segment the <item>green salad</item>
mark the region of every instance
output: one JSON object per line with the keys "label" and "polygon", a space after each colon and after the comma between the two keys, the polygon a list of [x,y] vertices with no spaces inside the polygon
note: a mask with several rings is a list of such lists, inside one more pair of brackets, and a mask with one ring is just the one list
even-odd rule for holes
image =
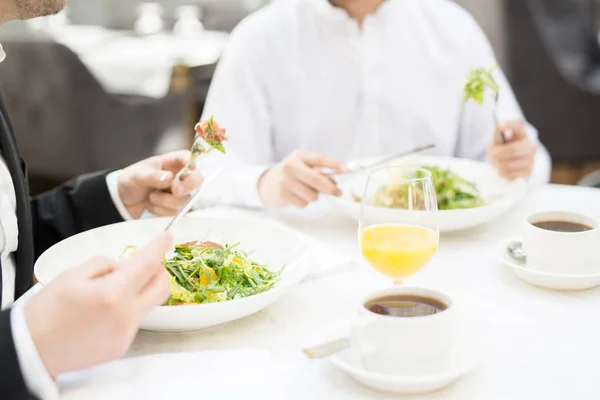
{"label": "green salad", "polygon": [[[435,188],[437,201],[439,210],[452,210],[473,208],[485,205],[477,186],[473,183],[459,176],[450,170],[433,166],[423,166],[422,168],[431,172]],[[408,187],[407,185],[391,183],[380,188],[373,201],[373,205],[379,207],[406,209],[409,204]],[[417,196],[417,205],[419,202],[418,197],[422,198],[422,194],[413,192],[413,196]],[[356,201],[361,202],[360,198],[355,196]]]}
{"label": "green salad", "polygon": [[[279,279],[282,271],[272,272],[264,266],[250,260],[245,252],[236,249],[237,245],[222,245],[208,241],[196,241],[175,246],[175,253],[172,257],[163,259],[163,263],[170,275],[171,285],[171,296],[164,305],[168,306],[190,304],[198,304],[219,302],[247,297],[270,290]],[[124,253],[130,255],[137,253],[137,249],[129,247]]]}
{"label": "green salad", "polygon": [[435,188],[438,205],[438,209],[443,210],[450,210],[472,208],[484,206],[485,202],[482,198],[478,188],[476,184],[465,179],[459,176],[450,170],[438,167],[424,166],[423,168],[431,172]]}
{"label": "green salad", "polygon": [[218,302],[247,297],[270,290],[279,279],[281,271],[275,273],[249,259],[246,253],[236,249],[237,245],[229,246],[224,246],[211,242],[192,242],[175,246],[175,255],[169,259],[164,260],[165,267],[171,276],[172,289],[171,296],[165,305],[196,304]]}

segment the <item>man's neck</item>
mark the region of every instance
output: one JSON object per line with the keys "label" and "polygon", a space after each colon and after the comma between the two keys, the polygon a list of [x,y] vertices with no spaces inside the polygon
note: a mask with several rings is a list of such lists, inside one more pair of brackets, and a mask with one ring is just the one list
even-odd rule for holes
{"label": "man's neck", "polygon": [[363,21],[367,15],[375,13],[379,7],[385,0],[329,0],[331,4],[337,7],[343,8],[347,12],[351,18],[355,19],[361,26]]}

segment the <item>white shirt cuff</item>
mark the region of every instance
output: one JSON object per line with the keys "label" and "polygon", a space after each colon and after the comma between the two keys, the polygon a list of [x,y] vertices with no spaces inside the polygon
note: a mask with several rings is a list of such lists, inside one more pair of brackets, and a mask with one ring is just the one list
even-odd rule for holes
{"label": "white shirt cuff", "polygon": [[133,220],[127,209],[120,198],[118,192],[118,181],[121,171],[121,170],[110,172],[106,177],[106,181],[110,195],[112,199],[115,206],[124,220],[126,221]]}
{"label": "white shirt cuff", "polygon": [[258,183],[263,174],[271,167],[269,166],[256,166],[243,171],[239,171],[237,174],[236,191],[236,197],[242,200],[241,205],[254,208],[264,207],[264,205],[258,191]]}
{"label": "white shirt cuff", "polygon": [[201,189],[205,194],[200,195],[199,205],[231,205],[252,208],[261,208],[264,206],[258,192],[258,182],[260,178],[271,166],[241,167],[235,167],[229,167],[219,174],[221,175],[207,186]]}
{"label": "white shirt cuff", "polygon": [[59,400],[59,395],[58,388],[54,381],[49,375],[42,362],[30,334],[25,318],[23,310],[23,304],[19,304],[11,309],[11,327],[13,339],[18,359],[23,377],[27,387],[31,393],[41,400]]}

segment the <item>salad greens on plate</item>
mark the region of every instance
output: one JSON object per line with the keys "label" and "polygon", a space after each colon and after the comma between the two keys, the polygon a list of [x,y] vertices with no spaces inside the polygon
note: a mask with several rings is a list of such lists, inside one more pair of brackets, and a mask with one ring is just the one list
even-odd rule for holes
{"label": "salad greens on plate", "polygon": [[[438,210],[453,210],[480,207],[486,204],[475,184],[459,176],[450,170],[435,166],[423,166],[422,168],[431,172],[435,188],[438,206]],[[379,207],[407,209],[409,202],[409,187],[403,184],[391,182],[390,184],[382,186],[376,194],[372,205]],[[360,197],[354,196],[357,202],[361,201]],[[420,196],[419,192],[413,195]]]}
{"label": "salad greens on plate", "polygon": [[429,170],[432,175],[435,188],[438,205],[438,209],[443,210],[451,210],[480,207],[485,205],[485,201],[482,198],[478,188],[475,183],[469,181],[459,176],[450,170],[438,167],[424,166],[423,168]]}
{"label": "salad greens on plate", "polygon": [[[163,264],[170,275],[171,285],[171,296],[164,305],[168,306],[190,304],[199,304],[219,302],[247,297],[270,290],[280,278],[282,270],[274,273],[264,266],[253,261],[243,251],[236,249],[237,245],[222,245],[208,241],[195,241],[175,246],[174,256],[163,259]],[[125,254],[131,252],[131,246],[125,250]]]}

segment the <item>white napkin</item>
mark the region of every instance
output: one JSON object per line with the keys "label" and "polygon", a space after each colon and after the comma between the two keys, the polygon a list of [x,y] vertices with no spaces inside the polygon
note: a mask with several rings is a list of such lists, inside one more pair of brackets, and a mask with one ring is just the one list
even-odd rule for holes
{"label": "white napkin", "polygon": [[282,384],[283,380],[269,352],[260,350],[225,350],[155,355],[121,360],[78,372],[59,376],[58,381],[62,400],[124,400],[139,399],[150,400],[199,398],[225,400],[232,399],[272,399],[283,400],[288,399]]}

